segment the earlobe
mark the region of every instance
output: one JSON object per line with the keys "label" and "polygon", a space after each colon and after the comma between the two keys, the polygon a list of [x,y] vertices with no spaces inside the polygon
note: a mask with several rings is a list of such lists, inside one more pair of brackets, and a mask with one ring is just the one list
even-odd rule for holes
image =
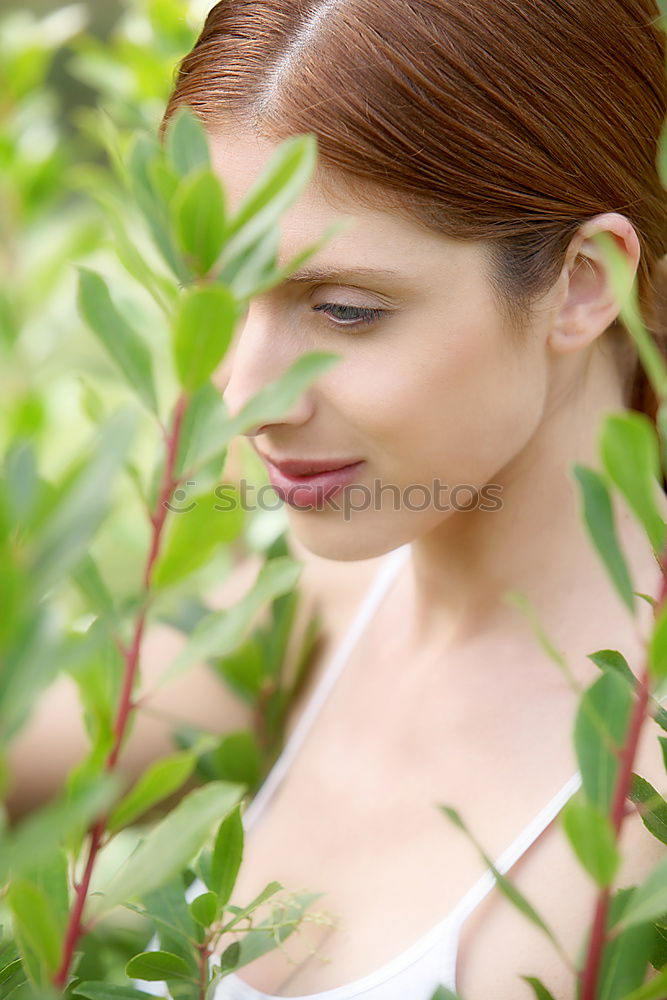
{"label": "earlobe", "polygon": [[588,347],[607,327],[600,329],[597,324],[591,324],[589,316],[578,306],[569,311],[568,317],[564,319],[559,319],[550,332],[549,337],[549,346],[556,352],[562,354],[571,353]]}

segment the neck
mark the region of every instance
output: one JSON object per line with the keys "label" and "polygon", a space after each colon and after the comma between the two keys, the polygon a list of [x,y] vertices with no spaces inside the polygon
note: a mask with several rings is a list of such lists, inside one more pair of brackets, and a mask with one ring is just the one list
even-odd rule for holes
{"label": "neck", "polygon": [[[571,468],[577,463],[600,469],[597,442],[604,415],[625,408],[614,359],[600,351],[592,349],[584,386],[566,397],[555,387],[547,400],[543,419],[524,449],[492,478],[499,488],[500,509],[493,511],[455,512],[435,530],[411,544],[411,584],[415,635],[426,641],[457,643],[491,630],[524,624],[520,612],[504,601],[506,591],[520,591],[527,596],[546,625],[567,619],[582,622],[591,601],[603,599],[610,608],[615,600],[618,614],[629,616],[613,588],[587,534],[582,518],[579,488]],[[636,590],[656,596],[661,575],[644,533],[618,498],[614,498],[618,535],[628,559]]]}

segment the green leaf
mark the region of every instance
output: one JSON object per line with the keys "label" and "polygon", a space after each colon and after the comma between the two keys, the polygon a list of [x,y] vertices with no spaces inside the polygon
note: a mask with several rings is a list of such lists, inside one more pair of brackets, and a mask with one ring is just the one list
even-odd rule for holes
{"label": "green leaf", "polygon": [[79,306],[83,316],[129,384],[149,410],[155,413],[158,408],[153,378],[151,357],[146,345],[114,305],[106,283],[100,275],[80,266],[79,271]]}
{"label": "green leaf", "polygon": [[237,299],[248,302],[269,280],[277,271],[277,263],[281,234],[279,228],[275,227],[268,230],[253,244],[220,271],[216,279],[228,286],[233,292]]}
{"label": "green leaf", "polygon": [[127,213],[120,201],[107,191],[100,189],[99,184],[94,184],[87,191],[101,206],[106,222],[111,228],[115,253],[126,271],[146,289],[165,316],[170,317],[178,292],[178,286],[169,276],[156,273],[146,260],[146,256],[138,246],[127,230]]}
{"label": "green leaf", "polygon": [[[228,906],[227,909],[234,914],[232,919],[225,924],[222,930],[226,933],[238,925],[241,921],[251,914],[264,902],[284,888],[282,884],[276,881],[272,881],[266,885],[262,891],[245,907],[240,908],[236,907]],[[322,894],[316,894],[317,897]]]}
{"label": "green leaf", "polygon": [[[665,731],[667,731],[667,711],[655,698],[651,697],[649,700],[650,711],[656,723]],[[665,753],[665,749],[663,746],[663,756],[665,759],[665,766],[667,770],[667,756]]]}
{"label": "green leaf", "polygon": [[657,616],[650,639],[648,654],[649,666],[651,673],[655,680],[661,680],[667,676],[667,607],[663,607]]}
{"label": "green leaf", "polygon": [[62,843],[71,836],[73,832],[87,827],[104,813],[115,797],[119,784],[118,776],[104,774],[92,787],[81,789],[78,794],[72,796],[64,795],[30,815],[13,829],[7,843],[2,843],[0,850],[0,883],[4,883],[10,873],[15,877],[34,871],[36,866],[50,864],[55,856],[60,854]]}
{"label": "green leaf", "polygon": [[474,837],[462,819],[460,815],[454,808],[444,805],[438,806],[443,812],[470,840],[476,848],[486,865],[492,872],[496,880],[497,887],[502,893],[525,917],[542,931],[550,940],[560,955],[564,957],[565,953],[553,932],[532,905],[514,885],[499,871]]}
{"label": "green leaf", "polygon": [[198,967],[198,954],[196,950],[196,929],[186,898],[186,888],[183,876],[181,873],[157,889],[143,895],[142,900],[145,908],[143,912],[154,926],[159,938],[160,947],[182,958],[196,975]]}
{"label": "green leaf", "polygon": [[[224,457],[227,449],[221,451],[220,432],[229,419],[227,408],[221,396],[220,391],[207,381],[190,397],[185,415],[182,423],[175,472],[186,479],[194,479],[196,471],[205,459],[218,454]],[[220,470],[223,463],[221,457]]]}
{"label": "green leaf", "polygon": [[172,204],[172,209],[177,236],[181,247],[194,273],[200,277],[206,277],[220,255],[224,244],[225,230],[225,203],[223,191],[218,179],[209,168],[203,168],[190,176],[181,185]]}
{"label": "green leaf", "polygon": [[0,970],[0,995],[9,998],[17,996],[17,989],[26,985],[27,979],[22,963],[20,959],[16,959]]}
{"label": "green leaf", "polygon": [[[329,243],[332,238],[348,229],[355,219],[351,216],[338,219],[328,227],[316,242],[307,246],[298,252],[282,268],[278,268],[273,261],[271,268],[266,265],[275,246],[270,240],[260,241],[247,250],[245,255],[230,268],[233,274],[229,284],[239,299],[247,299],[263,294],[284,282],[307,261]],[[221,281],[228,272],[223,271],[220,276]]]}
{"label": "green leaf", "polygon": [[661,470],[657,435],[652,421],[643,413],[628,411],[621,414],[610,414],[603,422],[600,445],[601,456],[606,472],[622,494],[646,532],[656,555],[661,556],[665,545],[666,527],[659,510],[656,497],[661,477]]}
{"label": "green leaf", "polygon": [[182,752],[156,761],[137,782],[130,792],[115,808],[108,821],[108,829],[112,833],[131,823],[154,805],[179,789],[193,772],[197,756],[191,752]]}
{"label": "green leaf", "polygon": [[305,389],[321,374],[332,366],[334,362],[340,360],[340,356],[322,352],[311,352],[300,356],[294,364],[278,379],[258,392],[234,418],[229,417],[223,403],[207,415],[209,420],[200,438],[200,449],[197,456],[199,468],[219,459],[233,438],[261,425],[284,416],[299,398]]}
{"label": "green leaf", "polygon": [[235,941],[225,949],[220,958],[220,970],[231,970],[237,968],[241,952],[239,941]]}
{"label": "green leaf", "polygon": [[620,858],[616,845],[615,836],[610,819],[593,804],[579,798],[571,798],[566,804],[562,813],[562,821],[567,836],[583,866],[601,888],[611,884],[619,868]]}
{"label": "green leaf", "polygon": [[632,672],[625,658],[620,652],[610,649],[604,649],[588,655],[588,658],[599,667],[602,671],[614,671],[626,680],[634,692],[638,681]]}
{"label": "green leaf", "polygon": [[430,999],[431,1000],[460,1000],[457,994],[445,987],[441,985],[436,990]]}
{"label": "green leaf", "polygon": [[221,905],[225,906],[230,899],[242,861],[244,845],[244,832],[240,807],[236,807],[221,824],[216,837],[211,863],[211,883],[209,887],[213,889]]}
{"label": "green leaf", "polygon": [[154,193],[164,208],[164,217],[168,218],[168,210],[179,187],[180,178],[177,172],[161,158],[157,158],[148,165],[148,176]]}
{"label": "green leaf", "polygon": [[260,239],[265,232],[277,224],[288,208],[295,202],[313,175],[317,158],[317,141],[313,134],[292,137],[284,141],[273,154],[259,177],[251,187],[228,226],[227,242],[223,256],[223,264],[235,259]]}
{"label": "green leaf", "polygon": [[147,223],[155,245],[169,267],[181,283],[186,283],[193,277],[176,249],[169,223],[168,205],[164,203],[161,191],[156,190],[154,164],[163,157],[162,151],[151,138],[140,133],[135,139],[127,156],[128,172],[131,182],[131,189],[135,200]]}
{"label": "green leaf", "polygon": [[212,778],[242,783],[247,786],[248,791],[253,795],[261,781],[263,769],[263,755],[254,733],[248,730],[242,730],[225,735],[219,743],[218,747],[202,756],[199,761],[199,772]]}
{"label": "green leaf", "polygon": [[21,939],[26,942],[51,975],[58,969],[60,961],[61,933],[52,908],[43,890],[26,879],[17,879],[11,882],[7,894],[7,901],[12,912],[15,925],[20,932]]}
{"label": "green leaf", "polygon": [[201,387],[213,373],[223,359],[232,340],[238,316],[238,310],[236,300],[228,288],[222,285],[194,288],[183,296],[174,322],[173,343],[174,360],[181,384],[185,390],[192,392]]}
{"label": "green leaf", "polygon": [[86,1000],[153,1000],[153,995],[130,987],[101,982],[82,982],[75,985],[74,996],[86,998]]}
{"label": "green leaf", "polygon": [[[24,724],[38,696],[55,678],[60,667],[60,659],[64,650],[64,642],[59,644],[58,625],[52,603],[36,605],[42,594],[35,593],[33,609],[21,608],[19,618],[11,623],[0,613],[0,637],[6,624],[9,629],[9,642],[2,642],[3,652],[0,673],[0,745],[8,745]],[[12,600],[6,601],[7,593],[3,586],[8,575],[5,561],[0,578],[0,605],[6,615],[12,614]],[[35,590],[47,591],[53,582],[45,573],[40,577],[32,573]],[[4,553],[0,545],[0,564]]]}
{"label": "green leaf", "polygon": [[303,571],[303,565],[289,558],[285,557],[271,560],[263,566],[252,589],[232,608],[206,616],[194,629],[187,644],[175,658],[160,679],[160,684],[170,681],[195,663],[204,661],[211,657],[224,655],[236,648],[245,638],[259,610],[276,596],[292,589]]}
{"label": "green leaf", "polygon": [[176,955],[162,951],[148,951],[135,956],[127,963],[125,971],[128,977],[150,981],[162,981],[168,979],[182,979],[194,981],[190,969],[183,959]]}
{"label": "green leaf", "polygon": [[[636,988],[643,982],[648,965],[654,937],[654,932],[651,922],[634,925],[618,935],[612,933],[604,950],[599,977],[597,1000],[623,1000],[629,992]],[[608,919],[609,931],[619,921],[634,891],[632,888],[624,888],[617,891],[612,898]]]}
{"label": "green leaf", "polygon": [[205,129],[199,118],[190,107],[183,105],[174,112],[168,124],[166,134],[166,151],[169,163],[181,176],[186,177],[191,171],[210,166],[210,154]]}
{"label": "green leaf", "polygon": [[272,421],[284,416],[316,378],[332,367],[333,363],[340,360],[342,356],[324,352],[310,352],[299,357],[285,374],[273,383],[260,390],[243,408],[239,414],[230,420],[228,427],[229,438],[242,434],[264,423]]}
{"label": "green leaf", "polygon": [[609,576],[621,598],[632,614],[636,614],[634,588],[617,536],[612,505],[608,489],[604,479],[597,472],[577,464],[573,469],[583,496],[583,513],[586,526],[590,537],[607,570]]}
{"label": "green leaf", "polygon": [[213,892],[208,891],[198,896],[190,903],[190,909],[193,919],[206,928],[210,927],[214,922],[218,914],[219,906],[218,896]]}
{"label": "green leaf", "polygon": [[[214,495],[210,492],[187,498],[182,510],[172,508],[161,553],[156,563],[151,582],[155,588],[165,587],[178,582],[207,563],[219,546],[237,538],[243,529],[245,515],[239,498],[224,511],[220,511]],[[236,496],[236,488],[226,485],[227,490]]]}
{"label": "green leaf", "polygon": [[667,844],[667,803],[663,798],[649,782],[638,774],[633,774],[629,798],[640,807],[638,811],[645,826],[662,843]]}
{"label": "green leaf", "polygon": [[125,661],[112,636],[104,619],[98,618],[90,627],[79,643],[81,658],[76,658],[66,669],[77,685],[81,705],[84,711],[84,721],[91,743],[91,753],[99,751],[100,760],[106,758],[113,744],[113,728],[124,675]]}
{"label": "green leaf", "polygon": [[537,1000],[554,1000],[553,996],[540,980],[534,977],[524,976],[522,974],[521,978],[531,986]]}
{"label": "green leaf", "polygon": [[505,602],[516,607],[524,614],[530,624],[534,634],[546,655],[558,666],[567,678],[571,675],[570,668],[564,655],[553,643],[546,632],[541,622],[534,606],[526,594],[516,591],[508,591],[505,595]]}
{"label": "green leaf", "polygon": [[86,919],[92,919],[135,897],[141,897],[167,882],[186,866],[202,847],[210,834],[212,824],[230,811],[239,801],[243,789],[223,782],[213,782],[190,793],[159,823],[154,827],[120,870],[113,876],[101,895],[89,898]]}
{"label": "green leaf", "polygon": [[[663,467],[667,469],[667,399],[659,404],[656,416],[656,425],[659,437],[661,458]],[[663,160],[667,166],[667,142],[664,146],[664,153]],[[666,128],[665,135],[667,135],[667,119],[664,127]]]}
{"label": "green leaf", "polygon": [[39,889],[47,900],[56,925],[62,930],[66,925],[70,907],[68,858],[65,849],[56,849],[52,856],[25,869],[24,877]]}
{"label": "green leaf", "polygon": [[650,957],[650,963],[654,969],[659,970],[667,966],[667,926],[665,923],[665,916],[652,925],[654,934]]}
{"label": "green leaf", "polygon": [[3,475],[7,492],[8,516],[13,523],[22,527],[30,523],[31,516],[37,505],[41,488],[36,462],[35,450],[31,443],[20,438],[10,444],[5,454]]}
{"label": "green leaf", "polygon": [[664,857],[655,867],[643,883],[635,888],[631,896],[620,921],[616,926],[621,930],[637,924],[653,920],[662,916],[667,910],[667,857]]}
{"label": "green leaf", "polygon": [[[272,950],[295,930],[302,919],[306,908],[323,893],[295,893],[289,901],[276,904],[275,915],[253,925],[252,933],[248,933],[238,942],[239,948],[236,964],[236,969],[246,965]],[[258,899],[266,898],[270,887],[268,886]],[[246,910],[242,911],[244,914],[257,907],[252,903]],[[239,914],[235,923],[242,918]]]}
{"label": "green leaf", "polygon": [[250,704],[254,703],[262,688],[265,677],[263,646],[256,634],[252,634],[238,649],[215,661],[214,665],[216,670],[233,691]]}
{"label": "green leaf", "polygon": [[622,1000],[663,1000],[667,994],[667,968],[658,973],[653,979],[639,987],[631,993],[624,996]]}
{"label": "green leaf", "polygon": [[88,602],[92,612],[99,615],[106,615],[112,613],[114,609],[114,603],[113,598],[105,583],[99,568],[91,556],[87,553],[73,575],[73,580]]}
{"label": "green leaf", "polygon": [[574,740],[584,792],[591,803],[597,806],[604,814],[609,814],[613,797],[618,769],[617,748],[623,745],[626,737],[634,700],[634,696],[625,680],[615,672],[606,672],[588,689],[580,700],[574,727]]}
{"label": "green leaf", "polygon": [[43,590],[59,582],[83,559],[93,538],[110,507],[112,486],[125,458],[136,427],[136,414],[128,408],[117,412],[103,425],[95,441],[90,459],[84,462],[72,481],[59,498],[36,542],[31,571]]}
{"label": "green leaf", "polygon": [[638,298],[638,284],[631,273],[628,260],[618,246],[609,232],[598,232],[591,238],[598,244],[608,263],[613,284],[619,291],[618,299],[621,303],[620,318],[637,346],[641,365],[653,388],[657,399],[662,400],[667,396],[667,366],[655,339],[648,331],[643,321]]}

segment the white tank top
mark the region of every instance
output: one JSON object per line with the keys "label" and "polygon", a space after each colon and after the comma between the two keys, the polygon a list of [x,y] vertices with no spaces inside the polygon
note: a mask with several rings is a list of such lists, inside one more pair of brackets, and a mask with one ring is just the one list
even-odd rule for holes
{"label": "white tank top", "polygon": [[[369,974],[337,988],[297,996],[295,1000],[430,1000],[437,987],[443,985],[456,993],[456,965],[459,934],[463,923],[494,886],[495,878],[489,867],[447,916],[395,958]],[[299,721],[257,794],[243,814],[243,825],[246,833],[255,825],[283,779],[334,684],[340,675],[356,643],[400,569],[410,555],[410,544],[390,552],[384,560],[356,615],[316,687]],[[493,865],[504,875],[549,825],[582,782],[577,771],[496,860]],[[283,1000],[279,995],[265,993],[249,985],[234,972],[221,981],[214,995],[214,1000]],[[192,885],[190,896],[199,894]]]}

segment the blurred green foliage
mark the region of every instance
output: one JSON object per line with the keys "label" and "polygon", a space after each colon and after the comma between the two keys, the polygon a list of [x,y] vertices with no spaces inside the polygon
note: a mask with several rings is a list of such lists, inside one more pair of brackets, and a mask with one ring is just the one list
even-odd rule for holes
{"label": "blurred green foliage", "polygon": [[[210,492],[223,473],[231,439],[261,422],[279,417],[336,356],[305,355],[232,420],[211,380],[251,297],[280,283],[330,237],[333,229],[282,268],[276,262],[280,217],[311,177],[317,150],[312,136],[295,137],[281,146],[234,216],[227,217],[221,182],[212,171],[201,125],[187,112],[175,115],[163,147],[155,136],[178,59],[190,49],[204,9],[177,0],[131,0],[101,40],[89,31],[91,8],[78,3],[43,14],[17,8],[0,15],[0,560],[0,761],[42,692],[60,673],[72,677],[79,692],[90,749],[53,800],[13,828],[0,811],[0,925],[0,997],[41,1000],[57,996],[142,1000],[131,979],[167,981],[173,1000],[202,1000],[225,975],[273,948],[296,928],[316,895],[304,893],[278,901],[275,881],[243,908],[228,903],[243,857],[242,797],[255,791],[280,748],[288,709],[301,690],[319,626],[310,622],[289,679],[284,666],[298,601],[298,565],[287,556],[282,514],[213,513]],[[611,892],[619,862],[618,835],[625,798],[640,804],[645,827],[664,844],[667,802],[631,768],[639,728],[651,715],[663,731],[667,715],[652,698],[667,674],[667,613],[659,606],[647,664],[639,681],[615,649],[590,654],[602,675],[581,697],[574,734],[583,790],[564,810],[564,829],[578,858],[599,887],[607,925],[589,949],[588,968],[600,957],[605,998],[657,996],[667,981],[662,942],[667,910],[667,863],[661,862],[641,885]],[[175,734],[175,752],[155,763],[128,789],[117,760],[137,709],[144,628],[165,621],[183,631],[186,642],[161,679],[166,683],[198,662],[207,662],[226,685],[255,710],[256,728],[219,735],[183,725]],[[665,526],[654,494],[665,463],[665,442],[644,416],[624,413],[606,420],[601,441],[602,472],[576,467],[584,523],[619,598],[635,616],[638,597],[615,529],[612,492],[622,495],[666,569]],[[265,563],[250,591],[225,613],[208,608],[205,591],[232,569],[236,547],[261,553]],[[507,879],[496,873],[499,889],[557,945],[548,925]],[[667,370],[658,355],[646,349],[647,369],[662,403],[659,425],[664,429]],[[171,512],[169,498],[192,475],[198,488],[189,514]],[[623,316],[641,346],[647,339],[632,300]],[[650,962],[659,971],[654,992],[638,992]],[[225,935],[233,935],[216,972],[207,963]],[[563,660],[540,628],[537,636],[562,669]],[[152,811],[176,795],[179,801],[156,821]],[[276,903],[267,921],[254,920],[263,903]],[[545,986],[526,976],[537,997],[550,997]],[[447,816],[467,832],[459,813],[445,806]],[[262,608],[271,609],[266,623],[255,622]],[[62,72],[70,83],[61,90],[54,86]]]}
{"label": "blurred green foliage", "polygon": [[[231,422],[210,377],[224,355],[248,296],[285,278],[271,253],[280,214],[307,181],[314,167],[315,145],[304,138],[287,144],[254,194],[264,220],[247,241],[255,212],[227,221],[221,211],[213,232],[208,197],[221,185],[209,168],[207,145],[198,123],[186,114],[176,120],[163,150],[155,137],[177,61],[192,45],[202,10],[173,0],[137,0],[126,5],[105,42],[87,32],[88,8],[75,3],[42,16],[18,8],[0,16],[0,237],[0,560],[0,758],[21,730],[42,691],[66,673],[77,685],[90,749],[49,803],[12,829],[0,810],[1,924],[14,928],[0,948],[0,996],[41,997],[89,980],[86,995],[95,995],[94,981],[128,985],[128,975],[148,974],[139,959],[126,973],[125,964],[149,944],[168,894],[185,934],[163,971],[197,970],[196,996],[208,974],[201,954],[230,929],[220,926],[235,876],[220,852],[233,850],[238,870],[243,840],[231,817],[243,792],[254,792],[280,747],[287,710],[302,683],[318,626],[311,621],[291,678],[284,676],[287,648],[298,603],[298,565],[287,557],[283,512],[247,514],[239,505],[217,514],[209,492],[221,477],[232,438],[259,420],[280,416],[331,357],[305,359]],[[133,721],[141,675],[141,642],[146,626],[164,621],[184,632],[189,663],[208,661],[221,680],[255,708],[256,729],[223,734],[180,729],[176,754],[154,763],[128,791],[117,760]],[[251,930],[256,909],[269,900],[274,914],[227,968],[245,963],[295,928],[312,897],[273,898],[281,887],[275,884],[226,924]],[[267,563],[249,592],[226,613],[207,607],[206,590],[226,576],[245,550],[261,554]],[[214,826],[220,826],[211,856],[196,869],[210,897],[191,911],[184,897],[188,866],[210,839]],[[197,475],[196,511],[167,514],[175,487]],[[198,288],[231,240],[215,287]],[[62,93],[54,85],[56,59],[76,86]],[[156,825],[153,809],[186,794]],[[257,614],[268,607],[270,625],[256,626]],[[131,916],[118,920],[118,904]]]}

